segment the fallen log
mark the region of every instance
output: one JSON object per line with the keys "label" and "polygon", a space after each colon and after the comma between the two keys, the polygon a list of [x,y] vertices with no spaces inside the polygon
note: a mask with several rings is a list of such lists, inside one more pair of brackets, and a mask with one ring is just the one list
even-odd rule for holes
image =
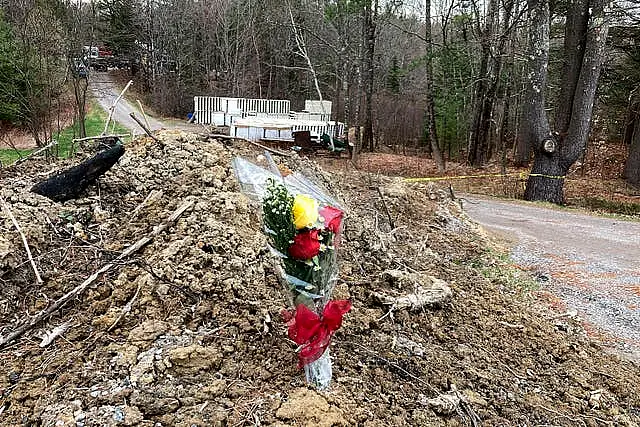
{"label": "fallen log", "polygon": [[123,144],[118,144],[113,147],[99,153],[76,166],[55,175],[39,183],[32,187],[31,191],[49,198],[55,201],[64,201],[76,198],[91,184],[99,177],[108,171],[118,160],[125,152]]}

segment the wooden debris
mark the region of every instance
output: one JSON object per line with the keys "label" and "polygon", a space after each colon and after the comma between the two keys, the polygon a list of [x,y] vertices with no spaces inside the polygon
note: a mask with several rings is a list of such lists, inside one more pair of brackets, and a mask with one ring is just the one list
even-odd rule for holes
{"label": "wooden debris", "polygon": [[148,121],[147,116],[145,113],[143,106],[140,100],[136,100],[137,103],[144,120],[146,127],[150,129],[151,128]]}
{"label": "wooden debris", "polygon": [[389,224],[391,230],[395,229],[396,227],[384,198],[383,194],[379,186],[376,186],[376,189],[380,197],[380,199],[384,208]]}
{"label": "wooden debris", "polygon": [[112,134],[110,135],[103,135],[93,136],[81,138],[77,138],[73,139],[74,143],[78,142],[82,142],[94,140],[108,139],[117,138],[121,138],[131,136],[127,134]]}
{"label": "wooden debris", "polygon": [[76,198],[92,183],[100,176],[107,172],[119,159],[124,153],[124,148],[122,144],[118,144],[107,150],[103,151],[88,159],[78,165],[57,174],[35,185],[31,191],[49,198],[55,201],[64,201]]}
{"label": "wooden debris", "polygon": [[218,134],[209,134],[208,136],[212,138],[222,139],[229,140],[239,140],[247,142],[253,145],[272,153],[277,155],[291,158],[292,154],[277,150],[258,143],[245,138],[226,135]]}
{"label": "wooden debris", "polygon": [[117,104],[134,81],[130,80],[122,91],[119,95],[114,101],[114,102],[109,109],[109,115],[107,120],[103,131],[103,135],[106,135],[107,131]]}
{"label": "wooden debris", "polygon": [[130,246],[124,251],[112,262],[105,265],[95,272],[84,281],[66,294],[58,299],[50,306],[29,319],[26,322],[16,326],[6,337],[0,336],[0,349],[34,327],[38,324],[56,312],[71,300],[78,297],[103,274],[115,267],[121,261],[125,259],[145,246],[177,220],[185,211],[194,205],[194,201],[189,201],[184,203],[163,223],[157,226],[146,236],[140,239],[134,244]]}
{"label": "wooden debris", "polygon": [[46,347],[54,341],[57,337],[62,335],[69,329],[70,325],[69,323],[65,323],[55,328],[49,332],[45,332],[42,337],[42,342],[38,345],[42,348]]}
{"label": "wooden debris", "polygon": [[21,238],[27,254],[29,260],[33,270],[35,274],[36,282],[40,286],[43,282],[43,281],[36,265],[26,238],[26,237],[22,231],[20,226],[5,200],[0,197],[0,204],[7,214],[19,234]]}
{"label": "wooden debris", "polygon": [[114,322],[107,330],[107,332],[109,332],[115,328],[115,327],[125,315],[129,313],[131,310],[134,302],[138,296],[141,289],[141,285],[138,285],[137,289],[134,295],[126,304],[121,310],[121,312],[119,316]]}
{"label": "wooden debris", "polygon": [[19,164],[27,160],[32,158],[41,153],[59,144],[58,143],[55,139],[52,142],[47,145],[36,150],[30,153],[28,156],[20,158],[13,163],[15,165]]}
{"label": "wooden debris", "polygon": [[132,112],[128,115],[145,131],[145,133],[155,141],[160,142],[158,138],[153,135],[149,128],[142,123],[137,117],[134,112]]}

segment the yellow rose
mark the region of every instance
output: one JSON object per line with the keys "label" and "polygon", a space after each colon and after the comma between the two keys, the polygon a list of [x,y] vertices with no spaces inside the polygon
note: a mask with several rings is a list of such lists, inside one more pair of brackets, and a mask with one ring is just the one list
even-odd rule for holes
{"label": "yellow rose", "polygon": [[312,227],[318,219],[318,204],[316,200],[306,195],[299,194],[295,196],[293,206],[293,218],[296,229],[301,229],[307,227]]}

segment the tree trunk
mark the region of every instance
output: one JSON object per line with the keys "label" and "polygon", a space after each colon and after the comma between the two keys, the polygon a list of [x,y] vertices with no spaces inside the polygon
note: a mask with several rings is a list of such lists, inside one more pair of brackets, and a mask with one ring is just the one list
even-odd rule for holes
{"label": "tree trunk", "polygon": [[627,145],[631,145],[637,122],[640,118],[640,101],[631,101],[627,112],[627,116],[625,122],[623,134],[623,144]]}
{"label": "tree trunk", "polygon": [[80,138],[84,138],[87,136],[86,133],[85,121],[86,115],[86,95],[87,91],[88,83],[86,78],[74,78],[73,81],[75,99],[76,107],[76,120],[78,127],[79,132],[78,134]]}
{"label": "tree trunk", "polygon": [[569,126],[572,114],[572,107],[577,85],[580,78],[580,73],[585,51],[587,27],[589,19],[589,1],[572,1],[569,5],[565,27],[565,32],[562,79],[554,124],[554,128],[562,137],[566,136]]}
{"label": "tree trunk", "polygon": [[[572,102],[566,135],[560,134],[558,139],[550,134],[547,116],[544,110],[544,92],[548,60],[549,32],[549,6],[547,0],[528,0],[529,6],[532,13],[531,46],[532,52],[530,66],[530,83],[528,87],[528,100],[525,106],[525,116],[528,121],[528,137],[532,139],[535,153],[534,164],[525,189],[525,199],[564,203],[563,193],[564,177],[571,166],[585,150],[589,132],[595,93],[600,72],[608,30],[604,15],[605,0],[579,0],[586,5],[574,5],[575,8],[586,7],[591,13],[584,37],[586,41],[581,63],[577,66],[573,64],[567,65],[571,69],[579,67],[579,77],[571,95]],[[574,44],[573,36],[565,40],[569,49]],[[574,25],[581,25],[579,20],[573,20]],[[567,31],[572,34],[574,28]]]}
{"label": "tree trunk", "polygon": [[510,120],[510,116],[512,89],[512,84],[508,83],[513,80],[513,65],[514,58],[512,54],[508,68],[509,69],[506,80],[508,82],[504,84],[502,88],[503,112],[499,135],[499,141],[501,161],[501,172],[506,175],[507,159],[507,137]]}
{"label": "tree trunk", "polygon": [[491,121],[495,99],[495,92],[502,59],[499,52],[497,56],[492,55],[492,47],[495,47],[495,39],[499,17],[497,0],[489,0],[485,27],[482,31],[481,40],[482,51],[479,78],[476,88],[475,95],[476,112],[474,116],[468,154],[468,162],[474,166],[483,165],[488,159]]}
{"label": "tree trunk", "polygon": [[365,32],[365,67],[366,72],[365,87],[365,117],[363,133],[363,146],[368,146],[371,152],[374,150],[373,125],[373,114],[372,107],[373,103],[374,81],[374,61],[376,30],[376,25],[378,5],[378,0],[366,2],[364,15]]}
{"label": "tree trunk", "polygon": [[633,133],[629,150],[629,154],[626,163],[624,173],[624,177],[629,184],[636,186],[640,186],[640,121],[636,117]]}
{"label": "tree trunk", "polygon": [[605,52],[605,48],[608,31],[608,23],[605,19],[605,7],[608,2],[607,0],[592,0],[588,1],[591,14],[586,40],[585,50],[578,83],[576,87],[573,101],[571,119],[565,144],[561,145],[561,153],[563,157],[563,161],[567,163],[567,170],[585,152],[589,136],[592,113],[598,81]]}
{"label": "tree trunk", "polygon": [[484,118],[486,97],[489,74],[488,76],[490,49],[487,43],[483,42],[482,54],[479,75],[479,79],[476,85],[475,96],[476,99],[474,103],[475,107],[475,112],[472,124],[471,132],[468,149],[467,162],[474,166],[481,166],[485,161],[481,144],[481,135],[485,133],[482,127],[485,122]]}
{"label": "tree trunk", "polygon": [[435,106],[433,88],[432,50],[431,23],[431,0],[426,0],[425,4],[426,16],[425,42],[426,56],[426,109],[428,136],[430,143],[432,153],[432,157],[437,166],[439,173],[445,172],[445,165],[438,141],[436,125]]}
{"label": "tree trunk", "polygon": [[[528,166],[531,156],[533,139],[529,137],[529,128],[526,121],[526,117],[524,117],[524,104],[526,104],[526,96],[518,95],[516,113],[516,119],[515,140],[513,149],[514,151],[514,163],[516,167],[521,167]],[[523,66],[519,74],[520,76],[518,89],[522,91],[526,90],[527,86],[525,80],[526,66]]]}

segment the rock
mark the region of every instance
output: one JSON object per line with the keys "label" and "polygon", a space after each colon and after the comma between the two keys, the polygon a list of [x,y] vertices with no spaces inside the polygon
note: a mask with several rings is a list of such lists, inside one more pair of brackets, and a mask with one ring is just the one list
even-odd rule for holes
{"label": "rock", "polygon": [[192,345],[185,347],[180,347],[169,350],[168,357],[171,364],[175,370],[187,373],[194,373],[198,371],[208,370],[213,367],[218,367],[222,360],[222,355],[215,349],[211,347],[205,347],[198,345]]}
{"label": "rock", "polygon": [[378,292],[374,292],[373,295],[380,303],[393,306],[390,308],[395,310],[408,309],[411,311],[419,310],[426,305],[435,305],[440,304],[448,300],[452,297],[452,290],[444,280],[418,273],[409,273],[398,270],[386,270],[383,277],[392,284],[401,289],[412,289],[414,292],[395,297]]}
{"label": "rock", "polygon": [[17,259],[13,255],[13,246],[9,240],[4,236],[0,236],[0,268],[5,269],[11,269],[15,268],[18,264]]}
{"label": "rock", "polygon": [[139,348],[136,346],[127,344],[121,345],[123,346],[114,345],[109,349],[117,354],[112,360],[112,364],[113,363],[117,366],[124,367],[128,367],[137,363]]}
{"label": "rock", "polygon": [[59,403],[60,404],[55,404],[45,407],[40,416],[41,425],[49,427],[76,427],[76,420],[74,414],[74,408],[67,404]]}
{"label": "rock", "polygon": [[151,349],[138,355],[138,363],[130,369],[130,381],[132,385],[147,385],[151,383],[155,380],[154,371],[155,349]]}
{"label": "rock", "polygon": [[169,325],[163,321],[153,320],[149,320],[144,322],[135,328],[129,333],[128,340],[134,344],[142,342],[150,342],[154,341],[157,337],[165,333],[169,329]]}
{"label": "rock", "polygon": [[134,426],[140,423],[144,418],[142,413],[137,406],[128,406],[124,408],[124,426]]}
{"label": "rock", "polygon": [[458,396],[456,392],[450,392],[445,394],[441,394],[435,398],[426,400],[426,404],[437,414],[442,415],[451,415],[456,411],[460,404],[461,400]]}
{"label": "rock", "polygon": [[142,392],[135,392],[132,396],[131,403],[137,407],[139,411],[148,416],[159,415],[171,413],[181,406],[178,399],[170,397],[158,397],[148,393]]}
{"label": "rock", "polygon": [[400,335],[395,338],[393,343],[393,347],[403,350],[409,355],[422,357],[425,353],[425,348],[420,344],[414,341],[403,335]]}
{"label": "rock", "polygon": [[466,389],[460,392],[462,393],[462,394],[465,398],[467,402],[474,406],[479,406],[484,407],[488,406],[488,402],[478,393],[470,389]]}
{"label": "rock", "polygon": [[407,188],[405,184],[401,178],[397,178],[392,180],[389,184],[381,187],[380,189],[382,193],[386,196],[397,198],[403,198],[407,196]]}
{"label": "rock", "polygon": [[334,288],[333,295],[333,299],[339,300],[343,300],[350,299],[351,297],[348,285],[345,283],[338,283]]}
{"label": "rock", "polygon": [[216,379],[207,385],[195,391],[194,396],[201,401],[203,401],[216,398],[223,394],[227,385],[227,381],[220,379]]}
{"label": "rock", "polygon": [[85,411],[76,411],[76,423],[73,427],[88,426],[100,426],[107,427],[130,426],[138,426],[143,421],[144,417],[141,411],[136,406],[110,405],[106,405],[98,407],[93,407]]}
{"label": "rock", "polygon": [[[111,327],[122,314],[121,308],[115,307],[110,307],[105,314],[96,317],[92,320],[91,324],[96,327],[102,330],[106,330]],[[100,301],[99,301],[92,304],[92,308],[94,311],[98,311],[97,308],[98,306],[104,304]]]}
{"label": "rock", "polygon": [[320,427],[343,426],[349,425],[343,416],[342,411],[328,403],[325,398],[315,391],[304,388],[298,388],[289,395],[289,399],[280,406],[276,413],[277,417],[283,420],[292,420],[297,422],[301,425],[312,425]]}
{"label": "rock", "polygon": [[412,424],[418,426],[426,426],[433,425],[433,418],[432,420],[433,415],[430,415],[430,411],[423,409],[417,409],[412,412],[411,417]]}

